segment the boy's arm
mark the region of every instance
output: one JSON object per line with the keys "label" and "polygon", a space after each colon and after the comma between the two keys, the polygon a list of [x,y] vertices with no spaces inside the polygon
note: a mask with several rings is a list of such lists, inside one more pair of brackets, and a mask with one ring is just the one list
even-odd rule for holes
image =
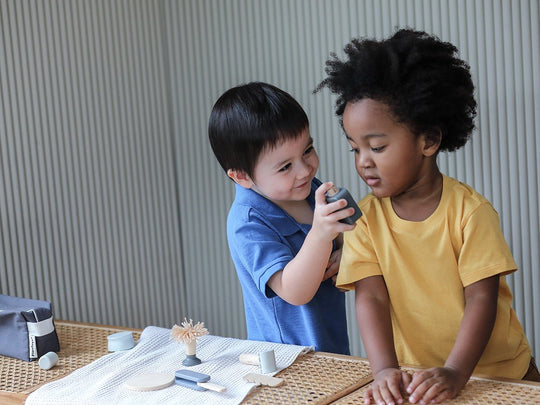
{"label": "boy's arm", "polygon": [[465,310],[454,346],[443,367],[424,370],[416,373],[407,391],[411,393],[409,401],[413,403],[422,400],[427,403],[433,400],[437,403],[455,397],[464,386],[472,374],[490,338],[496,319],[499,284],[499,275],[495,275],[472,284],[464,288],[465,300]]}
{"label": "boy's arm", "polygon": [[399,369],[399,365],[395,351],[390,313],[390,302],[385,282],[382,276],[371,276],[356,282],[355,287],[356,315],[362,339],[364,343],[374,378],[372,386],[366,396],[366,404],[370,403],[372,397],[376,404],[382,403],[391,404],[403,401],[401,392],[410,381],[410,376]]}
{"label": "boy's arm", "polygon": [[315,192],[315,207],[312,227],[297,255],[287,264],[283,270],[276,273],[269,279],[268,286],[283,299],[293,305],[302,305],[311,301],[323,280],[332,250],[332,242],[340,233],[354,229],[355,227],[338,221],[353,214],[353,208],[343,209],[348,203],[343,199],[327,204],[324,193],[332,187],[332,183],[323,183]]}

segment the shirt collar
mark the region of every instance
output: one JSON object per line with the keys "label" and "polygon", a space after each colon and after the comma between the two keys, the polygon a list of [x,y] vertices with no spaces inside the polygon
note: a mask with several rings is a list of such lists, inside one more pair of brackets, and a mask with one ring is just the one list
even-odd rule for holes
{"label": "shirt collar", "polygon": [[[280,207],[271,201],[261,195],[250,189],[247,189],[237,184],[236,185],[236,199],[238,203],[250,206],[261,213],[272,222],[272,223],[282,234],[289,235],[298,231],[299,229],[305,232],[311,228],[308,225],[306,230],[306,224],[300,224]],[[313,210],[314,209],[315,203],[315,191],[318,186],[315,181],[311,181],[311,190],[307,200]]]}

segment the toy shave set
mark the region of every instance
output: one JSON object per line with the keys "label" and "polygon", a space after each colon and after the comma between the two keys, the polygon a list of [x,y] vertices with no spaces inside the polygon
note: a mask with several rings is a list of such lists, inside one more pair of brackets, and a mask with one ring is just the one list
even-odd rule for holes
{"label": "toy shave set", "polygon": [[[148,373],[136,375],[124,382],[123,387],[137,391],[152,391],[166,388],[174,384],[198,391],[204,391],[225,392],[228,388],[210,381],[210,375],[186,369],[179,369],[173,375],[164,373]],[[239,355],[238,361],[243,364],[260,366],[262,374],[254,373],[248,373],[242,378],[246,382],[255,383],[259,385],[267,385],[273,387],[280,385],[284,380],[264,374],[277,372],[274,350],[266,350],[259,353],[243,353]],[[185,345],[186,358],[182,361],[182,365],[189,367],[203,363],[196,355],[197,338],[208,334],[208,330],[204,327],[204,323],[200,322],[193,324],[192,320],[185,319],[180,326],[174,324],[170,334],[171,338]],[[111,342],[114,342],[114,347],[119,345],[128,349],[134,345],[131,338],[123,332],[109,336],[109,348],[111,352]],[[121,337],[126,343],[117,343]]]}
{"label": "toy shave set", "polygon": [[[122,384],[126,388],[137,391],[151,391],[166,388],[174,384],[198,391],[205,391],[224,392],[228,389],[224,386],[211,382],[211,376],[207,374],[201,373],[186,369],[181,369],[176,371],[174,375],[162,373],[150,373],[135,375]],[[244,353],[240,355],[238,360],[243,364],[256,365],[261,366],[261,373],[271,373],[277,371],[273,349],[256,354],[254,353]],[[273,387],[283,384],[283,379],[264,374],[254,373],[248,373],[242,378],[246,382]]]}

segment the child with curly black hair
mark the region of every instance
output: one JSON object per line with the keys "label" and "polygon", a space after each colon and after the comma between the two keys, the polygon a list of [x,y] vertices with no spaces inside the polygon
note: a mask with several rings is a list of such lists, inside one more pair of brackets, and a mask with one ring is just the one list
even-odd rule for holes
{"label": "child with curly black hair", "polygon": [[[337,286],[355,291],[357,319],[374,377],[373,385],[366,398],[366,403],[388,404],[401,403],[408,393],[410,402],[437,403],[456,396],[473,373],[499,377],[539,379],[525,334],[511,306],[512,295],[504,276],[516,271],[517,267],[501,230],[497,213],[488,200],[469,186],[441,173],[436,162],[439,151],[454,151],[467,143],[473,129],[476,110],[473,84],[467,63],[457,57],[456,47],[424,32],[403,29],[383,41],[353,39],[344,49],[348,60],[341,60],[333,53],[326,65],[327,77],[316,90],[326,87],[337,94],[336,111],[354,154],[356,171],[373,191],[359,203],[363,214],[355,229],[346,233]],[[400,364],[432,367],[410,375],[398,368]]]}

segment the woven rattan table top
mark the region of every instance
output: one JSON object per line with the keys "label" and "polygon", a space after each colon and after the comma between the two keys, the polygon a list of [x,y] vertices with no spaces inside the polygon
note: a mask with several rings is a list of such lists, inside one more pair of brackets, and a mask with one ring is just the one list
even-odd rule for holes
{"label": "woven rattan table top", "polygon": [[[242,405],[291,404],[327,404],[332,403],[342,405],[362,404],[364,395],[372,379],[369,365],[366,359],[320,352],[311,352],[298,358],[293,364],[276,375],[284,380],[283,384],[277,387],[257,387],[243,400]],[[71,322],[55,321],[61,348],[58,365],[49,370],[41,370],[36,362],[27,362],[0,355],[0,404],[5,405],[20,404],[24,403],[26,396],[43,384],[62,377],[108,353],[106,336],[124,330],[131,330],[136,341],[140,336],[140,330]],[[487,379],[473,377],[457,398],[445,403],[462,405],[499,404],[540,404],[540,383]]]}
{"label": "woven rattan table top", "polygon": [[120,331],[131,330],[136,341],[140,336],[140,330],[81,323],[54,321],[60,344],[59,359],[57,365],[49,370],[44,370],[40,368],[37,361],[29,362],[0,355],[0,401],[1,405],[23,403],[27,395],[43,384],[62,377],[81,367],[90,363],[108,353],[108,345],[107,336]]}
{"label": "woven rattan table top", "polygon": [[247,396],[241,404],[245,405],[268,404],[328,404],[343,396],[348,394],[372,381],[369,364],[365,359],[320,352],[311,352],[298,358],[292,365],[278,373],[276,377],[282,378],[285,383],[277,387],[258,387]]}
{"label": "woven rattan table top", "polygon": [[[455,399],[445,401],[444,404],[461,405],[506,405],[510,404],[519,405],[536,405],[540,404],[540,383],[516,380],[471,377],[466,386]],[[363,404],[365,392],[369,389],[370,384],[366,385],[332,403],[338,405],[355,405]],[[401,405],[407,405],[411,402],[406,401]],[[413,369],[404,368],[412,373]]]}

